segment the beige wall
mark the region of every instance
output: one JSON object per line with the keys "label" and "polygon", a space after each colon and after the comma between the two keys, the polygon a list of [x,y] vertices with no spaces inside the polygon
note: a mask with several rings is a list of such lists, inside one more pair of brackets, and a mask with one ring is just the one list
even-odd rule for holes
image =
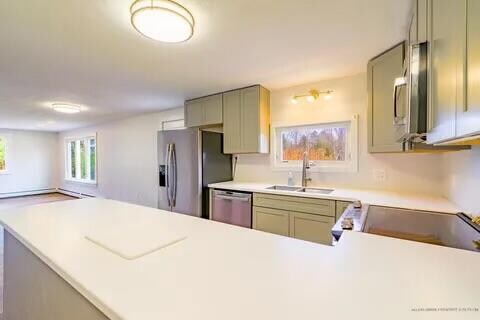
{"label": "beige wall", "polygon": [[[157,155],[157,131],[161,130],[163,121],[179,119],[183,119],[183,108],[177,108],[161,112],[142,115],[83,129],[59,133],[58,144],[60,163],[59,167],[60,173],[60,188],[92,195],[154,207],[157,207],[158,200]],[[97,185],[91,185],[68,181],[64,181],[65,169],[65,137],[87,134],[97,133],[97,166],[98,170]]]}
{"label": "beige wall", "polygon": [[[313,180],[312,185],[351,188],[357,188],[380,189],[394,191],[406,191],[440,195],[443,194],[442,156],[437,154],[368,154],[367,149],[367,125],[366,121],[367,101],[366,74],[360,74],[354,76],[309,84],[278,90],[271,92],[271,123],[273,127],[279,124],[291,124],[296,125],[350,118],[354,114],[359,114],[359,170],[355,173],[310,173]],[[256,181],[286,184],[288,172],[271,170],[270,155],[240,155],[237,168],[236,181]],[[311,89],[325,90],[330,89],[335,91],[331,101],[326,101],[322,98],[313,103],[301,102],[296,105],[291,104],[290,100],[293,95],[306,93]],[[384,182],[374,179],[374,169],[386,170],[387,178]],[[294,172],[295,183],[300,184],[300,173]]]}
{"label": "beige wall", "polygon": [[445,166],[443,171],[446,179],[446,196],[458,205],[461,209],[473,214],[480,214],[480,145],[468,151],[453,152],[444,155]]}

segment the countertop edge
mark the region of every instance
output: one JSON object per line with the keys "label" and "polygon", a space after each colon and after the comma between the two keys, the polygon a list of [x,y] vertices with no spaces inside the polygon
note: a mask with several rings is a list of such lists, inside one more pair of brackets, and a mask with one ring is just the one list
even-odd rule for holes
{"label": "countertop edge", "polygon": [[[221,182],[208,184],[209,188],[223,189],[228,190],[235,190],[248,192],[270,194],[301,197],[308,198],[352,202],[358,200],[374,206],[378,206],[398,208],[402,209],[423,211],[430,212],[436,212],[448,214],[456,214],[461,211],[458,207],[447,199],[439,196],[429,196],[425,195],[425,199],[432,198],[428,200],[443,200],[449,203],[450,208],[441,209],[440,206],[436,208],[421,205],[417,206],[409,205],[388,204],[387,201],[369,201],[361,197],[336,195],[334,191],[341,192],[347,191],[353,193],[370,193],[375,194],[377,190],[357,190],[334,188],[333,194],[308,194],[291,191],[277,190],[272,190],[264,189],[268,186],[276,185],[273,183],[258,183],[258,187],[253,185],[257,183],[251,183],[252,186],[245,186],[246,182],[240,182],[237,184],[233,182]],[[406,194],[402,194],[401,197],[410,198],[414,201],[420,201],[418,200],[413,200],[412,195]],[[379,194],[385,191],[377,191]],[[386,195],[378,195],[382,197]],[[418,198],[422,198],[421,194]]]}
{"label": "countertop edge", "polygon": [[0,220],[0,225],[17,240],[35,255],[39,259],[55,272],[55,273],[82,295],[85,299],[111,320],[119,320],[123,319],[110,308],[99,300],[96,296],[86,289],[77,281],[72,277],[56,263],[50,259],[26,239],[19,234],[15,231],[7,224],[3,221]]}

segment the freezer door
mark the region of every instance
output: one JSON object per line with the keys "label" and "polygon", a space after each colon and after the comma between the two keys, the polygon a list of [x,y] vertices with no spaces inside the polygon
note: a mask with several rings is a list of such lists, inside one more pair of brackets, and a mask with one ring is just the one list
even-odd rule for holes
{"label": "freezer door", "polygon": [[199,141],[200,137],[198,129],[185,129],[181,130],[162,131],[158,132],[158,157],[159,167],[165,164],[165,186],[159,186],[159,195],[158,208],[161,209],[196,216],[201,216],[201,178],[200,174],[201,170]]}

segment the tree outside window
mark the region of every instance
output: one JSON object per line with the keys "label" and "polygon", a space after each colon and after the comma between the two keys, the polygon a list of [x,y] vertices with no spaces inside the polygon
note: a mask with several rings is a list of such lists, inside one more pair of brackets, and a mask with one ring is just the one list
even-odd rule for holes
{"label": "tree outside window", "polygon": [[7,142],[5,137],[1,137],[0,135],[0,172],[5,172],[7,169],[7,162],[6,158],[7,148]]}

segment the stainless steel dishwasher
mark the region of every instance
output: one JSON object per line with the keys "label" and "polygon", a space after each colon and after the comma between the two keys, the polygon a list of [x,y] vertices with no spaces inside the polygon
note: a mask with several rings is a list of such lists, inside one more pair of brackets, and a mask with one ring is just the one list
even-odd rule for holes
{"label": "stainless steel dishwasher", "polygon": [[213,190],[212,213],[212,220],[244,227],[248,228],[252,228],[252,193],[237,192],[222,190]]}

